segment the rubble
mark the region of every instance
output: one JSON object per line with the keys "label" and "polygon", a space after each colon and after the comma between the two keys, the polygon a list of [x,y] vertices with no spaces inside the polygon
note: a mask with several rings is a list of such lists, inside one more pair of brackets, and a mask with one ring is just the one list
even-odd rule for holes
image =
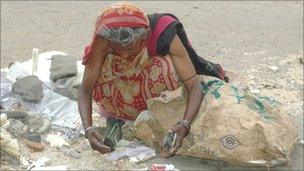
{"label": "rubble", "polygon": [[24,124],[20,120],[14,119],[10,118],[12,119],[9,119],[10,124],[9,125],[9,131],[12,135],[18,139],[22,139],[27,131],[28,130],[28,126]]}
{"label": "rubble", "polygon": [[52,59],[50,71],[50,79],[54,82],[61,78],[68,78],[76,76],[77,72],[77,68],[76,61],[75,59],[69,56],[59,55],[55,55],[51,57],[53,58]]}
{"label": "rubble", "polygon": [[25,140],[26,142],[27,147],[35,151],[39,151],[39,152],[44,150],[45,145],[41,143],[36,142],[28,140]]}
{"label": "rubble", "polygon": [[22,78],[21,78],[14,82],[12,89],[14,92],[21,95],[24,101],[30,102],[37,103],[43,98],[43,91],[42,82],[35,76],[27,76]]}
{"label": "rubble", "polygon": [[28,166],[26,170],[33,170],[33,168],[39,168],[39,167],[47,165],[49,163],[50,159],[46,157],[42,157],[40,158],[35,161],[34,161]]}
{"label": "rubble", "polygon": [[22,110],[1,110],[1,113],[5,113],[6,114],[8,118],[21,119],[29,115],[28,114],[28,113]]}
{"label": "rubble", "polygon": [[28,124],[29,129],[31,133],[44,133],[49,129],[51,125],[50,121],[46,118],[39,114],[31,114],[29,117],[27,122]]}

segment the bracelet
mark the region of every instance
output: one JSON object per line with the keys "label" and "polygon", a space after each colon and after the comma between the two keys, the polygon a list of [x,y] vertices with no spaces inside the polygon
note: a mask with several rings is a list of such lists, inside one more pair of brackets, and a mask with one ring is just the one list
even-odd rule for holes
{"label": "bracelet", "polygon": [[182,125],[188,129],[188,132],[190,132],[190,129],[191,127],[188,121],[186,120],[182,120],[178,122],[177,123],[177,124],[181,124]]}
{"label": "bracelet", "polygon": [[85,136],[86,134],[89,130],[93,128],[91,125],[90,127],[86,128],[85,131]]}

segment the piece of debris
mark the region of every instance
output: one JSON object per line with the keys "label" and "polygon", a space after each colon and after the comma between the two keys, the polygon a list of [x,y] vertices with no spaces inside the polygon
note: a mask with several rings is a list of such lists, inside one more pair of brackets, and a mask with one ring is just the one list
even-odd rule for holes
{"label": "piece of debris", "polygon": [[297,58],[299,59],[299,63],[304,64],[304,61],[302,57],[299,57],[301,58]]}
{"label": "piece of debris", "polygon": [[172,164],[152,164],[151,169],[151,171],[179,171],[179,169],[175,168],[176,167]]}
{"label": "piece of debris", "polygon": [[5,113],[6,114],[8,118],[21,119],[29,115],[28,114],[28,113],[22,110],[1,110],[1,113]]}
{"label": "piece of debris", "polygon": [[50,71],[50,79],[54,82],[61,78],[68,78],[76,76],[77,72],[77,68],[76,61],[75,59],[69,56],[59,55],[55,55],[51,57],[53,58],[52,59]]}
{"label": "piece of debris", "polygon": [[55,166],[41,167],[35,167],[32,169],[31,170],[43,171],[46,170],[47,171],[52,170],[56,170],[60,171],[64,170],[68,170],[69,166],[65,165],[58,165],[60,166]]}
{"label": "piece of debris", "polygon": [[29,131],[32,133],[45,133],[50,128],[51,124],[50,120],[43,116],[39,114],[38,114],[34,113],[36,114],[32,114],[27,118],[27,122],[29,129]]}
{"label": "piece of debris", "polygon": [[268,69],[273,72],[276,72],[280,69],[278,67],[274,66],[268,66]]}
{"label": "piece of debris", "polygon": [[77,150],[73,149],[67,149],[67,154],[72,157],[77,159],[81,158],[81,152]]}
{"label": "piece of debris", "polygon": [[13,89],[12,87],[13,92],[14,92],[21,95],[22,96],[24,101],[30,102],[37,103],[43,98],[43,91],[42,82],[35,76],[28,76],[18,79],[17,80],[13,85]]}
{"label": "piece of debris", "polygon": [[156,155],[154,150],[148,147],[139,145],[135,145],[135,147],[131,144],[130,146],[125,149],[121,151],[115,151],[111,153],[106,156],[106,159],[109,160],[113,161],[118,160],[124,157],[129,157],[129,161],[132,163],[136,163],[144,161],[146,161],[152,158]]}
{"label": "piece of debris", "polygon": [[48,134],[46,138],[46,142],[50,143],[50,147],[53,147],[60,148],[64,146],[70,147],[69,146],[69,145],[61,136],[52,134]]}
{"label": "piece of debris", "polygon": [[12,157],[18,160],[21,165],[21,167],[25,167],[29,165],[29,164],[25,158],[23,157],[22,156],[19,151],[19,148],[17,140],[12,138],[10,134],[4,129],[1,126],[0,129],[0,150],[4,151],[5,152]]}
{"label": "piece of debris", "polygon": [[41,143],[28,140],[25,140],[26,142],[27,147],[35,151],[43,151],[45,146],[45,145]]}
{"label": "piece of debris", "polygon": [[249,90],[252,92],[250,93],[259,94],[261,93],[261,91],[257,89]]}
{"label": "piece of debris", "polygon": [[11,119],[13,118],[9,119],[9,131],[12,135],[18,139],[22,139],[27,131],[28,130],[28,126],[26,125],[21,121],[17,119]]}
{"label": "piece of debris", "polygon": [[6,114],[5,113],[1,113],[0,116],[0,126],[3,127],[3,125],[4,125],[8,122],[7,118],[8,118]]}
{"label": "piece of debris", "polygon": [[26,135],[26,138],[27,140],[39,143],[41,143],[41,135],[37,134],[30,134]]}
{"label": "piece of debris", "polygon": [[195,5],[192,7],[195,9],[199,9],[199,6]]}
{"label": "piece of debris", "polygon": [[47,165],[50,160],[50,159],[46,157],[42,157],[33,162],[28,166],[26,170],[33,170],[31,169],[35,168]]}
{"label": "piece of debris", "polygon": [[300,140],[298,144],[302,146],[303,148],[304,146],[304,140],[301,140],[301,142]]}

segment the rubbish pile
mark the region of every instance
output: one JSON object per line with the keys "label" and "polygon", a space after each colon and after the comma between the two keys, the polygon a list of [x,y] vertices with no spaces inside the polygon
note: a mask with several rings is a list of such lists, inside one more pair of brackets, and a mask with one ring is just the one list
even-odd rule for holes
{"label": "rubbish pile", "polygon": [[[78,113],[77,102],[77,92],[83,72],[83,68],[78,60],[78,62],[64,53],[55,51],[51,51],[38,55],[27,61],[13,63],[9,68],[1,69],[1,143],[0,147],[2,155],[8,155],[18,162],[21,167],[34,170],[43,170],[43,163],[47,161],[43,159],[31,163],[21,155],[19,147],[18,140],[25,142],[26,147],[33,151],[42,152],[48,144],[52,148],[58,148],[69,147],[69,143],[64,139],[69,139],[79,136],[82,130],[80,117]],[[46,169],[67,169],[67,166],[54,166]]]}
{"label": "rubbish pile", "polygon": [[[77,92],[82,80],[83,72],[84,68],[80,62],[62,52],[52,51],[40,54],[36,51],[37,56],[27,61],[13,63],[9,68],[1,69],[1,132],[1,142],[0,146],[1,156],[10,157],[10,161],[21,168],[29,170],[65,170],[69,169],[69,164],[51,166],[50,161],[52,160],[50,156],[36,158],[32,161],[24,156],[21,152],[21,147],[27,147],[31,152],[42,153],[50,148],[57,149],[65,155],[75,159],[81,159],[81,152],[87,149],[91,149],[88,143],[82,143],[85,145],[80,150],[72,148],[70,144],[74,141],[78,141],[81,136],[83,140],[83,130],[77,104]],[[154,150],[143,145],[143,144],[120,140],[114,152],[109,154],[106,158],[109,161],[117,161],[123,158],[129,158],[129,163],[139,163],[151,159],[157,155]]]}

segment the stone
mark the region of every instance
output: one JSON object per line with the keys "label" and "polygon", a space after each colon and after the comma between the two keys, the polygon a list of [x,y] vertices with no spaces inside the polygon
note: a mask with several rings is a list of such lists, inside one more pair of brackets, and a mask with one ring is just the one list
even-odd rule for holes
{"label": "stone", "polygon": [[28,140],[25,140],[26,142],[27,147],[35,151],[39,151],[39,152],[44,150],[44,146],[45,148],[44,144]]}
{"label": "stone", "polygon": [[199,6],[195,5],[192,7],[195,9],[199,9]]}
{"label": "stone", "polygon": [[52,59],[50,71],[50,79],[54,82],[55,82],[59,79],[64,77],[68,78],[76,76],[77,72],[77,70],[76,59],[73,58],[69,56],[59,55],[55,55],[51,57],[53,58]]}
{"label": "stone", "polygon": [[37,134],[28,134],[30,135],[26,135],[26,139],[33,142],[41,143],[41,135]]}
{"label": "stone", "polygon": [[13,92],[14,92],[21,95],[24,101],[30,102],[37,103],[43,98],[43,89],[42,82],[35,76],[27,76],[17,80],[13,85],[13,89],[12,87]]}
{"label": "stone", "polygon": [[1,110],[1,113],[5,113],[7,116],[7,118],[21,119],[29,115],[28,114],[28,113],[24,111],[20,110]]}
{"label": "stone", "polygon": [[70,156],[77,159],[81,158],[81,152],[77,150],[71,149],[70,148],[67,152],[69,156]]}
{"label": "stone", "polygon": [[268,69],[273,72],[278,72],[279,70],[279,68],[275,66],[268,66]]}

